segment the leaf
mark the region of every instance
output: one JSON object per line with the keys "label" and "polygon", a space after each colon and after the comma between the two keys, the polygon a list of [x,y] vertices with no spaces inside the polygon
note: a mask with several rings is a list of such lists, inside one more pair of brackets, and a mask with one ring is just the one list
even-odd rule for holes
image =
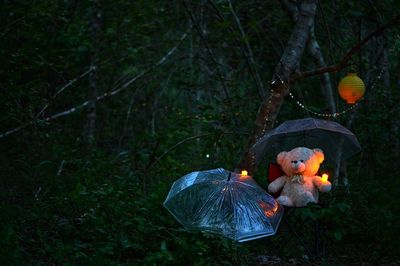
{"label": "leaf", "polygon": [[167,246],[167,244],[165,240],[163,241],[162,242],[160,248],[161,251],[168,251]]}
{"label": "leaf", "polygon": [[342,233],[340,231],[336,231],[334,234],[335,239],[340,241],[342,238]]}

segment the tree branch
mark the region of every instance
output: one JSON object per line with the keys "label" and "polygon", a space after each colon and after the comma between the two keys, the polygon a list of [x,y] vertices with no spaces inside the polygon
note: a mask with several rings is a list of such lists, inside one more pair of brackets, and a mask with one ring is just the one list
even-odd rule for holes
{"label": "tree branch", "polygon": [[325,67],[320,68],[315,70],[297,73],[294,74],[291,81],[301,80],[309,77],[314,76],[320,75],[327,72],[336,72],[341,70],[346,67],[348,62],[354,54],[358,52],[362,47],[365,44],[374,37],[382,34],[386,29],[396,25],[400,24],[400,14],[390,21],[369,34],[364,39],[360,41],[347,52],[337,64]]}
{"label": "tree branch", "polygon": [[[75,82],[84,77],[92,71],[92,70],[90,67],[88,70],[79,76],[71,80],[61,88],[52,96],[51,100],[55,100],[57,96],[63,92],[66,89],[75,83]],[[45,110],[49,107],[50,103],[49,101],[38,113],[36,116],[37,118],[42,115]]]}
{"label": "tree branch", "polygon": [[[245,36],[243,28],[241,26],[240,21],[232,7],[231,14],[233,9],[233,15],[235,16],[235,20],[238,26],[240,31],[241,31],[241,36],[236,37],[235,40],[245,60],[245,62],[249,70],[249,72],[253,79],[258,89],[258,93],[261,100],[262,99],[266,93],[263,84],[259,75],[257,71],[257,68],[255,62],[253,58],[254,58],[252,51]],[[209,0],[207,1],[214,10],[216,15],[220,21],[225,22],[226,22],[226,20],[221,12],[218,8],[213,1]],[[243,46],[241,41],[240,38],[244,39],[247,43],[247,48],[246,50]],[[228,28],[231,33],[235,35],[237,35],[237,34],[234,29],[230,26]],[[254,73],[253,68],[254,68],[257,73]],[[250,52],[246,52],[247,49]],[[249,55],[246,54],[249,53]]]}
{"label": "tree branch", "polygon": [[240,169],[244,169],[248,170],[250,174],[254,174],[257,167],[257,160],[251,148],[264,133],[272,129],[275,121],[285,97],[288,94],[290,85],[291,77],[295,72],[299,65],[308,41],[311,28],[313,24],[317,5],[317,0],[306,0],[302,2],[299,12],[297,20],[284,52],[280,60],[275,69],[270,86],[270,91],[269,96],[264,99],[259,109],[252,132],[249,138],[243,155],[238,167]]}
{"label": "tree branch", "polygon": [[[217,76],[221,84],[226,98],[229,104],[230,110],[233,114],[234,110],[234,107],[230,97],[229,92],[226,86],[225,81],[225,77],[224,77],[220,68],[220,64],[218,63],[214,54],[207,40],[203,34],[201,29],[193,14],[193,13],[189,7],[186,2],[186,0],[184,0],[182,3],[188,14],[190,19],[192,22],[209,55],[216,67],[215,69],[217,73]],[[234,116],[234,121],[236,125],[238,123],[235,117]]]}
{"label": "tree branch", "polygon": [[[307,47],[310,54],[313,58],[316,65],[321,68],[326,66],[325,60],[319,44],[316,37],[315,30],[315,22],[310,30],[310,35]],[[320,78],[323,93],[326,105],[329,109],[331,113],[335,113],[336,109],[335,102],[333,96],[333,91],[329,74],[325,72]],[[289,0],[280,0],[281,5],[283,9],[285,9],[289,16],[292,18],[293,22],[296,22],[298,15],[298,9],[295,2],[289,2]]]}
{"label": "tree branch", "polygon": [[[248,39],[241,24],[240,20],[236,13],[230,0],[228,0],[229,6],[231,13],[234,17],[238,28],[248,53],[248,59],[250,62],[249,66],[252,66],[254,67],[254,73],[252,73],[254,77],[257,86],[259,90],[259,94],[262,96],[265,95],[265,89],[261,78],[257,69],[257,66],[255,61],[254,58],[253,52],[250,45],[248,41]],[[250,68],[250,72],[253,72],[253,70],[249,67]]]}
{"label": "tree branch", "polygon": [[152,162],[147,168],[148,169],[149,169],[154,165],[158,163],[163,157],[171,151],[173,150],[180,145],[186,142],[191,140],[200,138],[212,135],[215,133],[205,133],[207,134],[203,134],[189,137],[182,140],[172,146],[165,151]]}
{"label": "tree branch", "polygon": [[[96,98],[98,102],[108,97],[114,96],[124,90],[130,85],[134,82],[141,78],[149,72],[165,63],[168,58],[174,53],[181,42],[187,37],[187,33],[184,33],[180,38],[180,42],[174,47],[162,58],[154,65],[145,70],[144,70],[137,75],[126,82],[119,87],[109,92],[104,93]],[[50,121],[73,113],[79,110],[88,105],[89,101],[85,101],[79,105],[53,115],[43,118],[42,121]],[[17,132],[31,125],[40,120],[36,118],[32,120],[21,125],[17,127],[6,131],[0,134],[0,139]],[[81,75],[85,75],[91,71],[88,71]]]}

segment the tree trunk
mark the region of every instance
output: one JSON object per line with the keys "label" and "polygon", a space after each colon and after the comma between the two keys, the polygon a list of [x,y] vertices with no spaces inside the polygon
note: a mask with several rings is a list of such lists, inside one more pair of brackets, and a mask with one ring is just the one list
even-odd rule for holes
{"label": "tree trunk", "polygon": [[93,0],[91,14],[92,18],[91,23],[91,53],[90,57],[91,65],[91,70],[89,78],[88,104],[87,111],[86,139],[89,146],[91,146],[95,143],[96,123],[96,108],[98,85],[98,73],[97,69],[99,61],[100,27],[101,11],[100,0]]}
{"label": "tree trunk", "polygon": [[[316,37],[315,32],[315,25],[314,23],[310,31],[310,35],[307,47],[310,54],[312,56],[315,63],[318,68],[325,67],[326,65],[324,57],[319,44]],[[331,113],[336,113],[336,107],[333,95],[332,85],[329,73],[323,73],[320,78],[322,91],[325,101],[325,105],[327,110]],[[288,14],[292,18],[293,22],[296,22],[298,17],[298,9],[295,2],[290,2],[287,0],[279,0],[283,8]]]}
{"label": "tree trunk", "polygon": [[[331,113],[336,113],[336,107],[333,95],[333,90],[331,81],[329,73],[323,73],[320,78],[322,88],[322,92],[325,100],[325,104],[327,109]],[[326,67],[326,65],[324,57],[319,44],[316,38],[314,28],[314,24],[310,32],[310,38],[308,44],[308,50],[311,55],[312,56],[317,67],[321,68],[322,67]]]}
{"label": "tree trunk", "polygon": [[[400,138],[397,136],[400,136],[400,117],[397,115],[394,120],[393,123],[392,129],[394,138],[394,144],[393,146],[395,151],[396,157],[397,158],[399,158],[400,156]],[[395,90],[396,89],[394,93],[398,96],[400,93],[400,70],[397,70],[396,86]]]}
{"label": "tree trunk", "polygon": [[257,168],[256,158],[250,149],[264,133],[272,129],[280,108],[284,100],[284,97],[288,94],[291,79],[293,75],[298,67],[309,38],[310,30],[314,22],[314,18],[317,5],[317,0],[305,0],[301,5],[299,15],[286,47],[280,61],[276,67],[270,85],[270,92],[264,99],[259,109],[254,125],[253,130],[249,137],[244,153],[238,167],[240,169],[246,169],[250,174],[254,174]]}

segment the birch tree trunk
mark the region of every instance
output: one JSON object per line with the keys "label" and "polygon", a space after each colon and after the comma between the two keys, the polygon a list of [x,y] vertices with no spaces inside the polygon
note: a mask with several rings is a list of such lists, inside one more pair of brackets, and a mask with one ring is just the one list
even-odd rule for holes
{"label": "birch tree trunk", "polygon": [[[311,29],[309,39],[307,47],[310,54],[313,58],[314,62],[318,68],[326,67],[326,63],[315,33],[315,25],[314,23]],[[333,92],[332,85],[329,73],[323,73],[320,78],[322,91],[325,101],[325,106],[327,110],[331,113],[336,113],[336,108],[335,101],[333,96]],[[295,23],[298,17],[298,9],[295,2],[293,2],[286,0],[279,0],[283,8],[288,14]]]}
{"label": "birch tree trunk", "polygon": [[98,73],[97,69],[99,61],[100,30],[101,24],[100,25],[101,13],[101,5],[100,0],[92,0],[91,19],[91,51],[90,58],[91,70],[89,78],[88,102],[87,111],[87,118],[86,133],[85,137],[88,144],[90,147],[94,144],[96,139],[95,135],[96,131],[96,108],[98,85]]}
{"label": "birch tree trunk", "polygon": [[311,29],[314,23],[314,18],[317,5],[317,0],[306,0],[302,2],[297,20],[287,45],[279,62],[276,67],[271,81],[269,94],[265,97],[261,105],[257,114],[252,132],[249,137],[244,153],[238,166],[239,169],[246,169],[250,174],[254,174],[257,168],[255,157],[250,150],[251,148],[264,133],[272,129],[277,116],[285,97],[288,93],[292,77],[299,65],[308,41]]}
{"label": "birch tree trunk", "polygon": [[[335,101],[333,95],[333,91],[332,84],[329,73],[324,73],[320,76],[321,86],[322,92],[325,100],[325,104],[330,113],[336,113],[336,108]],[[311,55],[312,56],[317,67],[321,68],[322,67],[326,67],[326,65],[324,57],[317,39],[315,33],[314,26],[313,24],[310,34],[310,38],[308,44],[308,50]]]}

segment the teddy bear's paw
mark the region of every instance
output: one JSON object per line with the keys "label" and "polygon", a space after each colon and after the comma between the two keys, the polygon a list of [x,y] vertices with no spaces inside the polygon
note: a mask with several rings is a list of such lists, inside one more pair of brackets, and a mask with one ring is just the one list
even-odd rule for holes
{"label": "teddy bear's paw", "polygon": [[273,193],[275,193],[279,191],[280,189],[280,187],[274,183],[270,183],[272,184],[269,184],[268,188],[268,192]]}
{"label": "teddy bear's paw", "polygon": [[329,192],[331,189],[331,184],[329,183],[325,183],[327,184],[322,184],[319,189],[321,192]]}
{"label": "teddy bear's paw", "polygon": [[281,196],[276,199],[278,202],[279,203],[282,205],[290,207],[294,206],[294,203],[293,202],[289,197],[285,196]]}

